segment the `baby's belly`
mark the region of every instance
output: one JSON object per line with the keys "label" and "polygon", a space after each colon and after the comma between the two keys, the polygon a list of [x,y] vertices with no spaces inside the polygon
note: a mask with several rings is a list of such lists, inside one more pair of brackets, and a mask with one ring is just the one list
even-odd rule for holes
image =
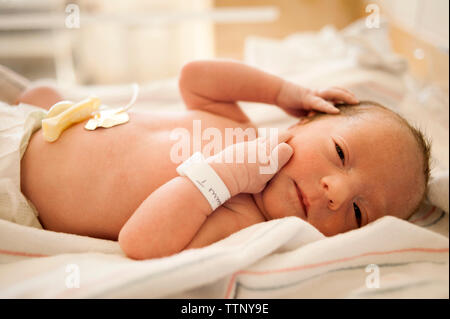
{"label": "baby's belly", "polygon": [[115,240],[122,226],[145,198],[161,185],[176,175],[176,164],[169,160],[169,146],[167,142],[170,131],[149,125],[149,114],[136,116],[130,113],[130,122],[113,128],[88,131],[83,128],[84,122],[68,128],[55,143],[44,142],[41,129],[33,135],[21,163],[21,186],[23,194],[36,206],[42,226],[46,229]]}

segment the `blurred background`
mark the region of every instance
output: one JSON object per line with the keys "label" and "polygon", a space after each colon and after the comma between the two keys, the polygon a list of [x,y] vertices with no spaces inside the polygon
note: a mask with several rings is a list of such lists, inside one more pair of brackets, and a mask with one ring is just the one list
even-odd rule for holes
{"label": "blurred background", "polygon": [[193,59],[218,57],[243,60],[245,41],[250,35],[280,39],[297,32],[318,31],[328,24],[340,29],[373,13],[370,4],[376,4],[381,15],[389,20],[389,36],[393,50],[407,59],[412,73],[416,76],[448,88],[448,72],[449,2],[445,0],[391,0],[387,1],[341,0],[120,0],[113,1],[101,0],[0,0],[0,63],[30,79],[53,78],[60,84],[115,84],[133,81],[144,82],[174,77],[185,62]]}

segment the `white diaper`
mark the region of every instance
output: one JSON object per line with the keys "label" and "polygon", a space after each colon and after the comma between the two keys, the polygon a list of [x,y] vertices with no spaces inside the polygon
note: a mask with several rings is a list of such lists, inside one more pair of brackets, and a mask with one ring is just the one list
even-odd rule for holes
{"label": "white diaper", "polygon": [[13,106],[0,102],[0,218],[6,220],[14,222],[22,225],[42,228],[37,218],[38,212],[30,201],[22,194],[20,186],[20,162],[28,144],[29,140],[33,133],[41,127],[41,122],[46,113],[44,109],[26,104],[21,104],[17,106]]}

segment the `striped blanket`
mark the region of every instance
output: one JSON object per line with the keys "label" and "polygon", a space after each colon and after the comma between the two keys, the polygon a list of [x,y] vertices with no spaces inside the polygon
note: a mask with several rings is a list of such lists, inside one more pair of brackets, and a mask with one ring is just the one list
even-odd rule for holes
{"label": "striped blanket", "polygon": [[133,261],[124,256],[115,242],[73,235],[52,232],[0,221],[0,298],[7,298],[448,298],[449,283],[448,278],[448,214],[435,206],[425,204],[408,222],[392,217],[384,217],[362,228],[332,237],[325,237],[309,224],[295,217],[284,218],[254,225],[208,247],[188,250],[170,257],[144,261]]}

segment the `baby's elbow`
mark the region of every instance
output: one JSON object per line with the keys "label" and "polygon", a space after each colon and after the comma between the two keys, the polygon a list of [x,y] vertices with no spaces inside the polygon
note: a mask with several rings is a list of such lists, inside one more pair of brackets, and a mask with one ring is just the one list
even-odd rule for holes
{"label": "baby's elbow", "polygon": [[121,228],[123,229],[119,233],[118,238],[118,242],[120,247],[127,257],[132,259],[139,260],[143,260],[147,259],[152,258],[146,254],[141,245],[138,239],[134,236],[133,232],[125,228]]}
{"label": "baby's elbow", "polygon": [[208,61],[199,60],[196,60],[188,62],[182,66],[179,76],[178,83],[180,88],[182,88],[189,87],[192,83],[193,81],[198,80],[198,76],[205,70],[205,66],[207,62]]}
{"label": "baby's elbow", "polygon": [[158,258],[169,256],[170,254],[166,251],[160,247],[157,247],[157,244],[151,241],[145,241],[141,238],[137,232],[132,229],[128,228],[125,225],[119,233],[118,238],[118,242],[120,247],[127,257],[136,260],[142,260]]}
{"label": "baby's elbow", "polygon": [[195,62],[189,62],[185,64],[184,64],[182,68],[181,69],[178,80],[178,84],[181,89],[185,87],[189,84],[191,76],[191,75],[194,71],[192,70],[195,69]]}
{"label": "baby's elbow", "polygon": [[180,74],[183,75],[189,75],[193,73],[196,73],[198,69],[202,67],[205,63],[203,60],[193,60],[186,63],[182,66]]}

